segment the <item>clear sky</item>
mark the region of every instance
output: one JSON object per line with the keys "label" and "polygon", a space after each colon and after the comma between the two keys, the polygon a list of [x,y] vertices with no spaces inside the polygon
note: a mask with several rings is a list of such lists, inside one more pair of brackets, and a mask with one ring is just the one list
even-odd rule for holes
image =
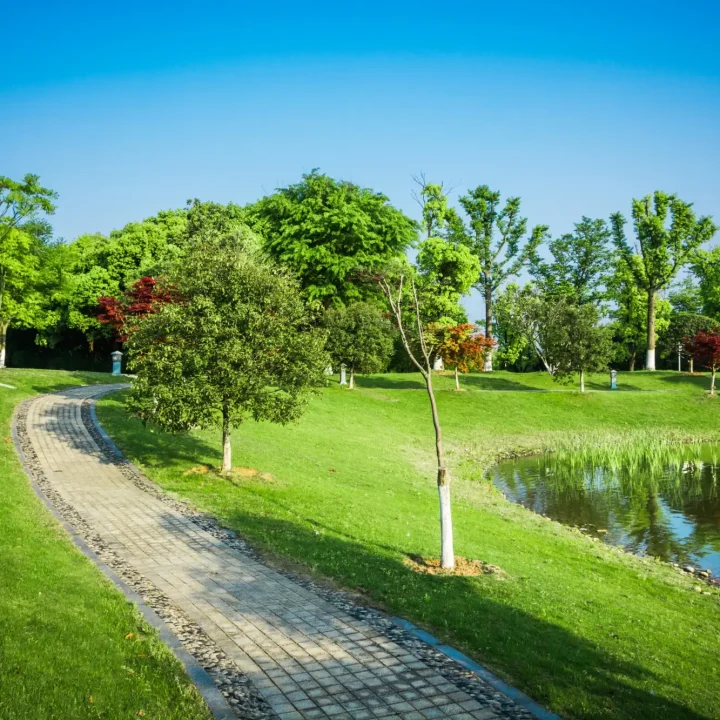
{"label": "clear sky", "polygon": [[[715,0],[688,3],[636,0],[593,2],[456,2],[314,3],[181,2],[14,2],[2,8],[4,62],[0,82],[0,173],[15,178],[32,171],[61,195],[54,223],[56,234],[69,240],[84,232],[106,232],[166,208],[182,206],[188,198],[245,203],[295,180],[313,168],[385,192],[395,204],[415,216],[411,175],[421,173],[460,192],[482,183],[521,198],[530,223],[549,223],[553,235],[568,231],[581,216],[605,217],[617,209],[629,214],[630,199],[663,188],[695,203],[698,212],[720,218],[720,4]],[[472,320],[481,316],[481,304],[475,297],[468,302]]]}

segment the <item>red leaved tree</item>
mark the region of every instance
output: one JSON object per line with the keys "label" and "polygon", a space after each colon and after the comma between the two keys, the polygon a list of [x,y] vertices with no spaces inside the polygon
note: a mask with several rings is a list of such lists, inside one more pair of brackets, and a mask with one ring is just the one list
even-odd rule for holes
{"label": "red leaved tree", "polygon": [[456,390],[460,390],[459,371],[466,372],[472,369],[483,368],[487,353],[491,352],[495,342],[483,334],[479,329],[477,325],[466,323],[448,327],[442,327],[435,324],[430,328],[437,341],[435,351],[442,359],[444,364],[454,368]]}
{"label": "red leaved tree", "polygon": [[119,342],[125,342],[129,331],[133,329],[132,322],[155,312],[158,305],[166,304],[175,301],[172,292],[160,285],[158,280],[149,276],[144,276],[132,284],[131,288],[125,291],[121,297],[102,296],[97,299],[101,311],[97,316],[100,323],[110,325],[114,328]]}
{"label": "red leaved tree", "polygon": [[720,327],[716,327],[711,331],[700,331],[693,337],[686,340],[686,350],[690,353],[692,357],[702,365],[710,369],[712,373],[710,395],[715,395],[715,382],[717,369],[720,367]]}

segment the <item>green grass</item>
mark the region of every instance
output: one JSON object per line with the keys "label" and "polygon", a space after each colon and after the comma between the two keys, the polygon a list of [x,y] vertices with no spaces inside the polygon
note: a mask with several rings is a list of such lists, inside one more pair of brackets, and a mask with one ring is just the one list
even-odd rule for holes
{"label": "green grass", "polygon": [[111,381],[107,374],[5,369],[0,372],[0,382],[16,386],[15,390],[0,387],[0,421],[3,429],[0,450],[0,719],[5,720],[35,720],[124,719],[144,717],[150,720],[207,720],[211,716],[180,665],[138,613],[87,558],[80,553],[32,491],[17,458],[10,433],[10,421],[15,404],[34,394],[57,391],[65,387]]}
{"label": "green grass", "polygon": [[720,718],[720,593],[702,594],[694,581],[653,560],[630,557],[505,501],[483,478],[483,472],[499,455],[580,443],[585,438],[643,437],[648,431],[678,437],[713,438],[720,426],[720,401],[705,397],[708,378],[667,372],[621,374],[619,391],[599,392],[610,384],[606,375],[589,377],[589,393],[581,395],[541,374],[519,375],[500,372],[463,378],[464,392],[453,392],[453,377],[437,378],[439,408],[454,473],[454,513],[456,554],[501,566],[507,576],[445,577],[415,574],[403,562],[409,553],[437,557],[439,546],[437,491],[434,484],[432,427],[427,401],[418,375],[388,375],[359,378],[355,392],[332,385],[314,399],[300,422],[285,427],[247,422],[233,433],[234,463],[271,474],[272,479],[235,477],[233,483],[212,473],[187,472],[194,467],[219,464],[219,433],[209,430],[181,437],[146,430],[125,415],[122,395],[106,398],[99,407],[100,420],[125,452],[162,486],[221,518],[273,558],[287,559],[342,586],[358,590],[371,602],[416,622],[460,648],[566,718],[681,719]]}

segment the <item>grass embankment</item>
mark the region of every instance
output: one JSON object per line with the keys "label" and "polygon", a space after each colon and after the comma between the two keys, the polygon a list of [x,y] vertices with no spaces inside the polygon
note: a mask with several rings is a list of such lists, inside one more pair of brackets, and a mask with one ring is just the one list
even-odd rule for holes
{"label": "grass embankment", "polygon": [[15,404],[34,394],[56,391],[71,386],[111,381],[107,374],[5,369],[0,372],[0,381],[15,386],[16,390],[0,387],[0,420],[3,430],[3,441],[0,445],[0,719],[5,720],[72,720],[98,718],[105,720],[144,717],[150,720],[208,720],[210,715],[181,667],[136,610],[76,548],[33,493],[16,455],[10,432],[10,421]]}
{"label": "grass embankment", "polygon": [[[500,566],[507,576],[453,577],[416,574],[404,562],[408,554],[437,556],[439,541],[437,493],[434,484],[432,427],[426,398],[418,376],[393,374],[359,379],[355,392],[331,386],[314,399],[301,421],[286,427],[248,422],[234,432],[234,463],[268,473],[271,478],[236,476],[232,483],[211,473],[196,472],[203,465],[218,466],[220,454],[219,433],[207,431],[179,437],[146,430],[125,415],[121,395],[101,402],[100,419],[127,454],[161,485],[213,513],[273,556],[290,559],[344,586],[358,590],[393,613],[412,619],[465,651],[566,718],[682,719],[720,718],[720,595],[696,593],[693,582],[659,562],[628,556],[509,503],[480,478],[482,470],[500,453],[576,442],[577,437],[624,437],[646,431],[708,437],[718,433],[720,401],[704,397],[708,378],[659,372],[620,375],[620,391],[579,394],[557,385],[544,375],[481,374],[463,379],[466,392],[453,392],[452,377],[437,378],[440,413],[453,464],[456,553]],[[608,388],[606,375],[589,378],[589,390]]]}

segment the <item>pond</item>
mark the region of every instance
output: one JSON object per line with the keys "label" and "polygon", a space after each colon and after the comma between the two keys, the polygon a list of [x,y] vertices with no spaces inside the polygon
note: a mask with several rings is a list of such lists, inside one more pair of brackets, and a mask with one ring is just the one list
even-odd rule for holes
{"label": "pond", "polygon": [[606,457],[596,453],[563,453],[534,456],[500,463],[491,472],[494,483],[510,500],[565,524],[579,527],[589,535],[602,538],[607,543],[619,545],[639,555],[655,556],[668,561],[709,570],[717,577],[720,572],[720,446],[715,445],[678,446],[648,453],[628,452]]}

